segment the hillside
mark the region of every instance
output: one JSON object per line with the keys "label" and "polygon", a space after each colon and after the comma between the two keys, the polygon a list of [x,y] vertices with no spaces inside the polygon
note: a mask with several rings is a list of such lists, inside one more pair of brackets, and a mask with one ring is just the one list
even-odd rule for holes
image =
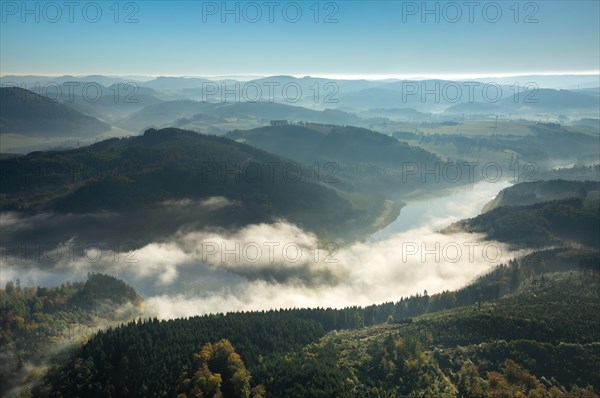
{"label": "hillside", "polygon": [[360,127],[309,124],[305,125],[270,126],[244,131],[236,131],[229,133],[227,137],[241,141],[259,148],[307,163],[318,161],[332,161],[350,163],[370,162],[391,166],[396,166],[408,161],[417,162],[432,162],[438,160],[435,156],[419,148],[410,146],[389,136]]}
{"label": "hillside", "polygon": [[[175,121],[182,118],[190,118],[199,113],[229,120],[235,126],[233,122],[243,122],[247,128],[268,124],[272,120],[285,120],[296,121],[301,120],[322,123],[362,125],[367,123],[364,120],[353,114],[337,110],[327,109],[320,111],[297,106],[270,102],[233,102],[229,103],[186,100],[176,100],[148,106],[117,122],[116,125],[133,131],[137,131],[151,127],[172,127]],[[195,123],[199,127],[205,127],[212,124],[208,123]],[[222,134],[229,130],[223,128]]]}
{"label": "hillside", "polygon": [[204,352],[210,352],[209,343],[227,346],[238,353],[249,373],[254,392],[252,396],[295,397],[412,396],[476,396],[475,389],[499,393],[546,393],[551,397],[595,397],[600,389],[600,382],[597,378],[599,352],[598,337],[598,252],[555,251],[536,254],[497,268],[463,289],[430,296],[426,293],[397,301],[363,308],[278,310],[265,312],[220,314],[166,321],[151,319],[135,322],[96,335],[61,366],[54,368],[36,392],[36,396],[60,396],[68,391],[81,396],[110,393],[114,396],[169,396],[202,380],[186,381],[183,376],[200,361]]}
{"label": "hillside", "polygon": [[[317,164],[323,167],[329,163],[335,166],[336,178],[340,178],[342,186],[351,191],[409,192],[415,189],[438,189],[444,184],[422,184],[420,169],[424,169],[423,164],[432,169],[437,166],[441,167],[441,160],[435,155],[418,147],[409,145],[392,137],[363,128],[348,126],[322,125],[313,123],[263,127],[245,131],[236,130],[228,133],[227,137],[288,158],[310,165]],[[416,168],[415,175],[409,175],[404,171],[408,164]]]}
{"label": "hillside", "polygon": [[[477,120],[449,123],[433,123],[400,127],[407,133],[403,136],[413,145],[417,145],[429,151],[460,159],[481,162],[506,162],[504,175],[513,175],[517,172],[515,162],[520,165],[519,171],[523,176],[517,181],[530,181],[542,175],[544,171],[560,166],[572,164],[579,165],[587,165],[598,164],[598,154],[600,147],[600,141],[597,135],[589,135],[580,128],[553,123],[545,123],[514,121],[502,121],[491,118],[487,120]],[[416,128],[425,133],[417,134],[407,132]],[[569,170],[565,169],[564,174],[570,174]],[[580,170],[574,170],[570,173],[575,173]]]}
{"label": "hillside", "polygon": [[139,110],[116,122],[115,125],[135,132],[144,130],[150,127],[155,127],[157,128],[181,118],[189,118],[198,113],[206,113],[213,109],[215,105],[207,103],[189,100],[174,100],[161,103],[149,105]]}
{"label": "hillside", "polygon": [[483,212],[487,212],[501,206],[516,206],[529,205],[540,202],[570,198],[578,198],[584,200],[588,197],[591,202],[592,198],[600,194],[600,183],[588,181],[587,182],[577,181],[551,180],[549,181],[540,181],[521,183],[504,189],[491,201],[484,207]]}
{"label": "hillside", "polygon": [[68,282],[56,287],[47,287],[21,286],[20,281],[8,281],[4,289],[0,289],[0,317],[1,321],[0,338],[0,348],[2,352],[0,388],[0,394],[4,395],[11,387],[32,382],[41,376],[48,363],[63,360],[61,350],[82,342],[98,329],[128,321],[142,313],[142,299],[130,285],[109,275],[97,274],[88,274],[87,280],[80,282]]}
{"label": "hillside", "polygon": [[600,182],[600,163],[592,166],[576,166],[569,168],[563,168],[550,170],[536,174],[536,178],[540,180],[554,180],[583,181],[591,181]]}
{"label": "hillside", "polygon": [[[444,112],[448,114],[487,114],[491,115],[504,114],[551,113],[570,114],[574,116],[580,116],[597,117],[600,104],[598,96],[584,91],[560,90],[539,88],[535,90],[528,90],[515,94],[507,96],[497,103],[485,102],[480,98],[475,102],[467,102],[449,106]],[[508,87],[505,92],[511,93]]]}
{"label": "hillside", "polygon": [[113,123],[144,107],[161,103],[164,95],[149,88],[140,86],[135,83],[115,83],[108,86],[104,86],[96,82],[88,86],[84,83],[77,81],[68,81],[58,85],[46,85],[36,91],[51,98],[59,98],[62,103],[86,115],[92,116],[109,123]]}
{"label": "hillside", "polygon": [[[491,397],[597,397],[600,390],[599,370],[600,347],[595,329],[600,326],[598,315],[591,315],[598,310],[598,280],[587,281],[582,273],[547,274],[526,280],[514,295],[492,302],[483,304],[479,310],[467,307],[416,317],[411,324],[378,326],[364,329],[329,333],[317,343],[309,345],[302,355],[321,361],[329,361],[338,371],[336,396],[372,396]],[[290,396],[302,396],[300,387],[290,383],[285,391]],[[276,386],[286,383],[276,377]]]}
{"label": "hillside", "polygon": [[92,137],[110,129],[110,125],[93,117],[87,116],[59,102],[24,89],[16,87],[2,87],[0,91],[1,104],[0,121],[0,133],[5,134],[17,134],[52,137],[56,136],[63,137]]}
{"label": "hillside", "polygon": [[502,106],[509,110],[515,111],[520,110],[530,110],[538,112],[556,112],[567,113],[572,112],[587,115],[597,116],[600,108],[600,98],[596,95],[591,94],[583,91],[577,92],[569,90],[542,89],[534,91],[525,91],[515,95],[502,101]]}
{"label": "hillside", "polygon": [[[3,170],[0,207],[5,211],[22,211],[28,213],[39,211],[85,215],[102,212],[107,212],[128,217],[121,230],[115,233],[132,234],[142,241],[159,235],[173,233],[185,223],[194,228],[243,226],[252,223],[273,222],[282,218],[315,232],[348,236],[365,233],[372,230],[371,225],[381,214],[367,210],[373,207],[383,208],[384,198],[371,197],[367,205],[354,204],[336,194],[335,184],[326,182],[321,176],[315,177],[311,171],[282,158],[226,138],[203,135],[178,129],[150,130],[140,136],[103,141],[87,147],[65,151],[31,153],[25,156],[0,160],[0,165]],[[107,220],[92,217],[91,223],[99,223],[99,228],[111,228]],[[211,198],[219,198],[220,206],[211,206],[203,202]],[[98,233],[95,228],[87,228],[77,234]],[[39,232],[45,229],[43,223],[37,227]],[[71,232],[63,230],[65,240]],[[33,238],[20,236],[20,240]],[[96,236],[90,239],[105,239]]]}
{"label": "hillside", "polygon": [[536,248],[543,247],[579,245],[598,248],[600,244],[600,232],[598,228],[600,221],[600,203],[597,196],[588,200],[573,198],[537,203],[531,205],[498,207],[491,210],[474,218],[460,221],[448,227],[445,231],[455,231],[459,230],[485,234],[486,238],[508,243],[514,247],[531,247]]}

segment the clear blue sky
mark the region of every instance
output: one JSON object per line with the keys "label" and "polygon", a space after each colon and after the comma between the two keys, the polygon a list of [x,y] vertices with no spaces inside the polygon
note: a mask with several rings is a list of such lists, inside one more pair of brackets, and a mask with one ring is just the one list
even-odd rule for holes
{"label": "clear blue sky", "polygon": [[[424,15],[422,2],[391,1],[379,2],[344,1],[298,2],[277,1],[270,23],[268,4],[261,0],[249,5],[245,2],[227,2],[226,6],[232,10],[239,4],[239,23],[235,14],[222,15],[222,2],[180,1],[156,1],[120,2],[116,15],[113,1],[79,2],[72,11],[59,0],[55,2],[29,2],[25,15],[20,2],[2,1],[0,73],[59,75],[67,74],[170,75],[214,76],[219,75],[268,75],[279,74],[323,76],[487,75],[508,74],[584,72],[600,70],[599,1],[521,1],[477,2],[472,14],[464,1],[457,1],[461,15],[457,20],[457,8],[442,2],[427,2],[426,7],[434,10],[438,3],[438,13]],[[296,23],[290,22],[296,18],[296,3],[303,13]],[[122,23],[130,13],[134,23]],[[495,4],[500,6],[501,16],[497,17]],[[103,14],[96,18],[96,4]],[[256,5],[261,9],[261,16],[257,18]],[[331,23],[323,22],[332,13]],[[315,16],[315,3],[321,11]]]}

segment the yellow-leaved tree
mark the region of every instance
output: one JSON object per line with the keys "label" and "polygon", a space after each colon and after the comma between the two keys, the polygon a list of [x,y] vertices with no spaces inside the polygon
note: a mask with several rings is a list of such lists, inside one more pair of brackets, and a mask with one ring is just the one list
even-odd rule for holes
{"label": "yellow-leaved tree", "polygon": [[204,345],[199,353],[194,354],[194,363],[191,369],[184,372],[180,378],[178,389],[178,398],[251,398],[261,398],[264,394],[264,386],[258,386],[251,390],[250,385],[251,376],[242,359],[228,340],[224,339],[214,344],[209,343]]}

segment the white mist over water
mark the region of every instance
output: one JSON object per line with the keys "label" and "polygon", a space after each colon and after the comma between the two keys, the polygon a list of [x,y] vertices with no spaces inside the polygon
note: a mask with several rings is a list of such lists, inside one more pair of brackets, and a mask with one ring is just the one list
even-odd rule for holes
{"label": "white mist over water", "polygon": [[[478,215],[485,204],[510,183],[506,182],[491,183],[480,182],[469,186],[458,187],[453,191],[408,203],[402,210],[398,219],[366,241],[343,246],[334,252],[314,235],[282,220],[273,224],[252,225],[233,231],[209,231],[179,232],[166,241],[148,244],[135,252],[119,253],[119,258],[132,258],[138,261],[131,263],[110,261],[114,257],[111,252],[95,263],[79,260],[56,264],[51,270],[40,270],[31,263],[28,271],[2,260],[2,280],[21,278],[22,285],[31,284],[47,285],[48,281],[83,279],[88,271],[109,273],[128,282],[146,298],[146,315],[165,319],[210,313],[300,307],[343,307],[353,305],[366,305],[391,301],[427,290],[430,294],[459,288],[494,266],[509,261],[513,256],[503,244],[484,242],[482,236],[468,233],[442,234],[437,231],[459,220]],[[212,256],[207,255],[207,248],[218,251]],[[301,256],[294,255],[299,247]]]}
{"label": "white mist over water", "polygon": [[[486,248],[481,236],[465,233],[446,235],[435,231],[462,219],[477,216],[485,204],[496,196],[499,191],[511,185],[507,182],[489,183],[484,181],[465,187],[459,187],[450,193],[412,202],[405,206],[397,220],[374,235],[366,243],[357,243],[342,248],[330,258],[336,262],[315,264],[311,260],[298,265],[309,281],[315,270],[330,270],[334,277],[331,283],[308,284],[293,278],[280,283],[274,283],[265,279],[250,280],[230,286],[220,286],[200,296],[191,296],[184,294],[152,296],[147,301],[148,310],[159,317],[167,318],[214,312],[226,312],[240,310],[265,310],[275,308],[310,307],[334,307],[339,308],[352,305],[366,305],[388,301],[396,301],[405,296],[422,292],[426,289],[431,293],[460,288],[494,266],[509,261],[513,256],[504,245],[494,242]],[[292,228],[294,236],[289,235],[290,227],[263,229],[264,239],[297,239],[301,236],[305,248],[309,248],[317,239],[313,236]],[[244,237],[243,233],[235,238],[253,240],[254,233]],[[231,241],[231,237],[221,236],[225,240]]]}

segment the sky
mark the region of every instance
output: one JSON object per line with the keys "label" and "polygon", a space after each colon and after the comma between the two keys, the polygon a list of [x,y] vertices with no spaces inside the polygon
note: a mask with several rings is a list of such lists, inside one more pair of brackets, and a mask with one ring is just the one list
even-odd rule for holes
{"label": "sky", "polygon": [[108,1],[41,1],[29,2],[1,0],[0,69],[1,74],[72,75],[222,76],[227,75],[281,75],[363,78],[479,76],[498,76],[526,74],[550,74],[597,73],[600,68],[600,1],[486,1],[428,2],[394,1],[374,2],[352,1],[259,1],[255,2],[159,1],[118,2]]}

